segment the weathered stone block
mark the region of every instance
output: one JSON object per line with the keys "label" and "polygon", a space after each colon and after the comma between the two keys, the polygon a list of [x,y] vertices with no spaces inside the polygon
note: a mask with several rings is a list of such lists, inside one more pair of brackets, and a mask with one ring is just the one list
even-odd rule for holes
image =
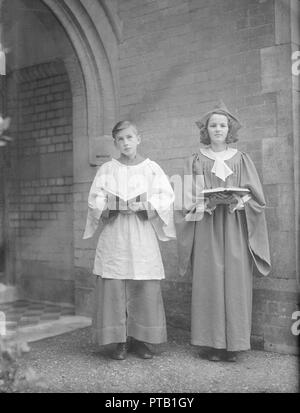
{"label": "weathered stone block", "polygon": [[272,351],[280,352],[284,353],[297,354],[299,353],[298,341],[298,337],[292,334],[291,329],[292,322],[289,319],[285,327],[266,325],[264,335],[264,346],[265,350]]}
{"label": "weathered stone block", "polygon": [[277,136],[282,137],[282,136],[287,137],[292,135],[293,131],[293,116],[291,108],[292,108],[292,92],[289,88],[285,90],[280,90],[277,94]]}
{"label": "weathered stone block", "polygon": [[291,42],[291,8],[290,10],[291,0],[281,0],[279,1],[275,1],[275,14],[276,44],[285,44]]}
{"label": "weathered stone block", "polygon": [[277,232],[270,231],[269,237],[270,239],[270,244],[272,267],[272,274],[274,277],[285,278],[294,278],[296,274],[295,273],[295,236],[293,232],[283,231],[275,231]]}
{"label": "weathered stone block", "polygon": [[65,281],[57,279],[45,279],[39,276],[32,277],[28,277],[24,276],[20,280],[21,293],[24,298],[41,301],[46,301],[64,303],[74,303],[74,281]]}
{"label": "weathered stone block", "polygon": [[286,44],[285,45],[275,46],[268,47],[261,49],[261,63],[262,89],[263,93],[272,92],[282,90],[286,90],[291,88],[291,49],[290,45]]}
{"label": "weathered stone block", "polygon": [[266,184],[289,184],[293,182],[293,163],[290,161],[293,157],[293,147],[291,139],[287,138],[278,138],[274,139],[270,138],[265,138],[263,141],[263,182]]}
{"label": "weathered stone block", "polygon": [[94,291],[91,289],[80,288],[76,288],[75,291],[75,298],[76,314],[80,315],[91,316],[92,316],[93,312],[94,302]]}

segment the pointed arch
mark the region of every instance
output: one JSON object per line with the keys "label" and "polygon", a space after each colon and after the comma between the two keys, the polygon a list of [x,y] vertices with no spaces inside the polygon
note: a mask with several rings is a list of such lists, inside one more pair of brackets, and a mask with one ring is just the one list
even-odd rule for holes
{"label": "pointed arch", "polygon": [[86,132],[89,149],[89,161],[90,165],[98,163],[95,157],[94,143],[100,141],[101,137],[110,133],[113,124],[118,116],[119,98],[118,65],[118,43],[121,39],[121,26],[116,14],[109,7],[106,1],[89,0],[89,2],[77,0],[41,0],[51,10],[63,27],[69,38],[73,47],[82,73],[85,96],[86,108],[74,107],[75,116],[74,121],[78,123],[75,127],[82,135],[83,125],[79,125],[79,114],[86,117]]}

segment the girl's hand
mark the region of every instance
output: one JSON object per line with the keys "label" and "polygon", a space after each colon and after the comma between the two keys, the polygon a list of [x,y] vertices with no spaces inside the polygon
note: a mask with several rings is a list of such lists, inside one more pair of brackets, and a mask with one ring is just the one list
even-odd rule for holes
{"label": "girl's hand", "polygon": [[233,195],[233,200],[229,205],[229,212],[232,213],[236,210],[243,209],[244,207],[244,203],[242,197],[241,197],[237,195]]}
{"label": "girl's hand", "polygon": [[206,206],[211,209],[217,207],[215,206],[223,204],[227,203],[227,196],[226,198],[223,196],[219,196],[219,194],[216,194],[209,197]]}
{"label": "girl's hand", "polygon": [[210,210],[216,209],[217,205],[229,205],[236,201],[235,200],[234,195],[222,194],[221,192],[220,194],[216,194],[212,195],[207,199],[205,206]]}
{"label": "girl's hand", "polygon": [[214,209],[217,205],[216,201],[216,197],[215,196],[211,196],[207,199],[206,203],[206,207],[209,209]]}
{"label": "girl's hand", "polygon": [[235,201],[235,196],[232,194],[228,194],[220,193],[215,195],[217,200],[217,204],[230,204]]}

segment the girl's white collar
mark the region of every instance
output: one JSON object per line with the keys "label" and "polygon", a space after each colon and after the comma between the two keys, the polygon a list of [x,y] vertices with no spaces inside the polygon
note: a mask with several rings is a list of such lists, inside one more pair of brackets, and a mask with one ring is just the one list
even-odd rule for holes
{"label": "girl's white collar", "polygon": [[227,177],[234,173],[233,172],[224,161],[231,159],[237,152],[237,149],[231,148],[227,148],[226,150],[219,152],[215,152],[209,147],[207,148],[200,148],[200,152],[205,156],[215,161],[213,167],[211,171],[218,177],[225,182]]}

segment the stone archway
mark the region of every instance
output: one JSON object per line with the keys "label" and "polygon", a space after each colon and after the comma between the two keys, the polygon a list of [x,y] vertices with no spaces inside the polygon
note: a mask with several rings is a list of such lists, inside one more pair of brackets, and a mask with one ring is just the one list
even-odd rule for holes
{"label": "stone archway", "polygon": [[87,270],[82,270],[89,268],[94,250],[94,246],[89,242],[82,243],[82,232],[85,220],[87,195],[91,181],[95,173],[95,166],[101,163],[109,155],[105,151],[105,135],[110,134],[111,129],[118,116],[119,106],[118,43],[121,39],[121,24],[116,15],[107,2],[94,0],[87,2],[76,0],[69,1],[43,0],[44,4],[51,10],[66,32],[75,51],[75,57],[66,57],[64,61],[70,80],[73,98],[73,124],[74,184],[73,188],[74,202],[74,238],[75,302],[78,313],[87,313],[90,306],[90,277],[86,277]]}
{"label": "stone archway", "polygon": [[[76,143],[76,134],[80,134],[80,164],[85,157],[85,164],[95,165],[99,163],[95,156],[95,147],[102,137],[110,132],[111,127],[118,115],[118,87],[118,41],[120,41],[121,25],[116,15],[106,1],[93,0],[88,2],[77,0],[43,0],[44,4],[52,11],[65,30],[75,50],[82,74],[85,92],[85,105],[80,105],[78,101],[74,99],[74,137]],[[66,63],[70,73],[73,77],[74,97],[78,96],[78,79],[73,63],[67,60]],[[89,151],[83,150],[83,129],[86,129],[86,135]],[[75,182],[77,177],[82,182],[89,177],[78,176],[77,170],[75,170]],[[80,124],[79,119],[84,114],[86,125]],[[74,156],[76,157],[76,147]]]}
{"label": "stone archway", "polygon": [[[70,72],[73,79],[74,92],[78,94],[78,83],[83,82],[83,94],[85,98],[85,104],[80,107],[74,102],[78,109],[75,113],[76,124],[73,131],[79,131],[81,137],[80,158],[81,162],[85,157],[85,165],[96,165],[102,162],[100,152],[100,158],[96,158],[95,151],[101,152],[101,138],[110,133],[112,125],[118,116],[119,100],[118,45],[121,39],[121,30],[122,26],[115,8],[116,4],[115,0],[91,0],[87,1],[75,0],[2,0],[4,10],[8,8],[13,10],[21,7],[26,12],[33,11],[50,33],[52,29],[50,22],[43,18],[46,8],[54,16],[59,23],[64,33],[62,37],[66,34],[77,60],[77,68],[74,60],[66,59],[66,66],[70,68]],[[57,35],[56,40],[58,49],[64,47],[64,41]],[[82,141],[86,141],[83,149]],[[79,120],[78,113],[82,114]]]}
{"label": "stone archway", "polygon": [[[87,2],[74,0],[70,1],[44,0],[13,0],[14,3],[8,3],[13,10],[13,4],[19,2],[24,13],[33,13],[53,39],[51,43],[52,49],[56,44],[59,51],[49,63],[45,60],[40,62],[51,71],[51,67],[56,65],[55,60],[62,61],[68,75],[72,97],[73,123],[73,191],[74,203],[73,242],[74,266],[78,265],[78,255],[81,248],[82,229],[86,207],[87,189],[95,172],[95,165],[102,162],[106,154],[102,143],[105,135],[110,131],[118,113],[118,42],[120,38],[120,25],[116,16],[105,1],[91,0]],[[58,22],[60,27],[57,31],[53,30],[53,24]],[[20,68],[30,65],[25,59],[20,66]],[[95,143],[100,157],[96,159],[95,152]]]}

